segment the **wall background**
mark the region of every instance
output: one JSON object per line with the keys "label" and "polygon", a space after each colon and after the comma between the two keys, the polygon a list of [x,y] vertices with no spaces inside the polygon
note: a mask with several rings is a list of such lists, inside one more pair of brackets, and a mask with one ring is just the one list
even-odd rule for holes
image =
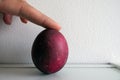
{"label": "wall background", "polygon": [[[120,57],[120,6],[120,0],[28,0],[28,2],[36,8],[55,20],[56,21],[62,26],[62,30],[61,31],[66,38],[68,42],[69,48],[69,56],[68,63],[106,63],[110,62],[113,57],[119,59]],[[33,42],[36,37],[44,28],[29,22],[27,25],[20,22],[21,21],[17,18],[19,17],[14,17],[12,25],[9,26],[4,24],[2,20],[2,15],[0,15],[0,63],[32,63],[31,56],[31,49]]]}

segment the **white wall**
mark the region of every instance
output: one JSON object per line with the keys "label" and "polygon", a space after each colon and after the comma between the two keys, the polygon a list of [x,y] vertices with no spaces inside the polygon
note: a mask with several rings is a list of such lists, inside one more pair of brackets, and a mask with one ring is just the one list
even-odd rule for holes
{"label": "white wall", "polygon": [[[106,63],[110,61],[113,55],[117,55],[117,57],[120,57],[120,29],[120,4],[120,0],[28,0],[29,3],[47,15],[55,20],[62,26],[62,30],[61,31],[67,39],[69,47],[69,56],[68,63]],[[2,20],[0,15],[0,63],[32,63],[31,56],[31,48],[34,40],[38,33],[45,29],[37,25],[30,23],[26,25],[20,22],[20,20],[16,17],[14,17],[13,22],[11,26],[5,25]]]}

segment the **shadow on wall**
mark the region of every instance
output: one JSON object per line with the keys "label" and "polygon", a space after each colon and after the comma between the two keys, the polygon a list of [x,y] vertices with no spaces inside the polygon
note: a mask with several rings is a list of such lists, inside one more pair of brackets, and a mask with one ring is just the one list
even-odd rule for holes
{"label": "shadow on wall", "polygon": [[[10,56],[12,54],[10,54],[11,52],[8,53],[7,49],[8,51],[8,49],[7,45],[8,47],[7,42],[8,44],[7,40],[8,41],[6,38],[7,30],[8,30],[8,26],[4,23],[3,18],[3,16],[4,15],[0,14],[0,63],[2,63],[7,62],[4,60],[9,58],[6,56]],[[8,54],[10,55],[6,55],[7,54]]]}
{"label": "shadow on wall", "polygon": [[23,24],[20,25],[20,23],[18,19],[14,18],[13,17],[13,21],[14,21],[12,25],[6,25],[2,19],[3,17],[0,13],[0,63],[23,63],[27,61],[31,61],[27,59],[32,59],[27,57],[30,57],[31,54],[30,53],[31,44],[30,43],[31,40],[28,39],[33,35],[29,34],[30,31],[28,30],[30,30],[29,27],[23,27]]}
{"label": "shadow on wall", "polygon": [[0,14],[0,31],[1,31],[7,27],[4,27],[5,24],[3,20],[3,16],[4,15]]}

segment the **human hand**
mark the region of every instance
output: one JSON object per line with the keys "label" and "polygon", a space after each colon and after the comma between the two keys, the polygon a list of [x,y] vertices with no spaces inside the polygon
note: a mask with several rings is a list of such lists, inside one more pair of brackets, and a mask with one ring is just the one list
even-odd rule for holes
{"label": "human hand", "polygon": [[50,28],[58,30],[60,30],[60,26],[53,20],[36,9],[30,5],[24,0],[0,0],[0,14],[1,12],[4,16],[3,17],[4,22],[7,24],[11,24],[12,20],[12,16],[14,15],[19,16],[21,20],[23,23],[27,23],[27,19],[28,20],[32,22],[45,28]]}

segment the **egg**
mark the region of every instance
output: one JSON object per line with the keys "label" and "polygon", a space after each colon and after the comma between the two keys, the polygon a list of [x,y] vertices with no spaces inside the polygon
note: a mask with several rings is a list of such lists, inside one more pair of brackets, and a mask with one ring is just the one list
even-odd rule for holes
{"label": "egg", "polygon": [[32,48],[32,52],[31,53],[33,62],[37,69],[38,69],[42,72],[46,74],[49,74],[57,72],[63,68],[67,61],[68,57],[68,45],[66,40],[62,33],[56,30],[52,29],[46,29],[44,30],[38,34],[38,35],[34,41]]}

